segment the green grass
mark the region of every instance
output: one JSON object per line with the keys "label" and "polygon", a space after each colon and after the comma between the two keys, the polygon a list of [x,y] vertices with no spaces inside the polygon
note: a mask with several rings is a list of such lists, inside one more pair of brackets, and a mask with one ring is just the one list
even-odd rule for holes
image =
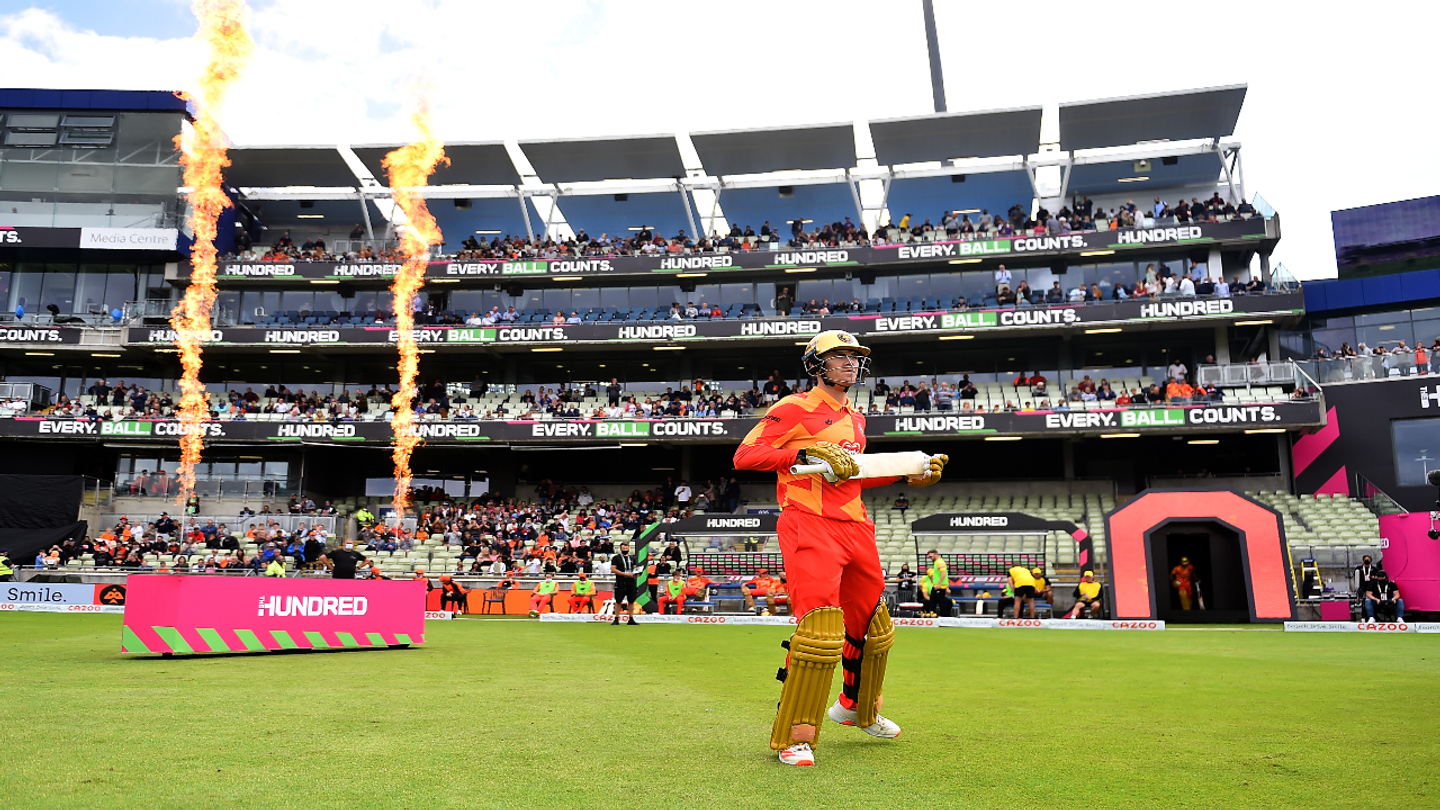
{"label": "green grass", "polygon": [[8,614],[0,618],[0,672],[6,715],[0,735],[0,807],[339,807],[656,808],[915,807],[1046,808],[1434,807],[1438,805],[1440,636],[1286,634],[1272,631],[1109,632],[900,628],[889,666],[886,713],[905,727],[903,737],[887,743],[832,725],[822,735],[815,769],[785,768],[767,748],[784,628],[588,625],[466,620],[428,624],[426,645],[408,650],[178,657],[120,656],[118,616]]}

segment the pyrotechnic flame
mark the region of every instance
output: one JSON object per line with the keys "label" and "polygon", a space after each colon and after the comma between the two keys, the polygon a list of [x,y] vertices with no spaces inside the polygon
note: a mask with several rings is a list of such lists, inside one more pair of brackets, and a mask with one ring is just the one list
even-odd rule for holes
{"label": "pyrotechnic flame", "polygon": [[391,286],[397,333],[399,389],[392,397],[394,447],[392,453],[395,487],[394,502],[397,513],[402,513],[410,504],[411,471],[410,460],[415,447],[420,441],[414,426],[413,400],[417,394],[418,351],[414,335],[414,300],[423,283],[429,259],[429,245],[441,244],[441,233],[420,192],[439,163],[449,163],[442,144],[431,129],[429,104],[422,89],[417,89],[412,122],[418,133],[414,141],[387,154],[382,164],[387,171],[393,199],[409,221],[400,238],[400,248],[405,257],[404,264],[395,275]]}
{"label": "pyrotechnic flame", "polygon": [[210,313],[216,299],[216,224],[222,209],[232,204],[221,189],[222,170],[230,165],[225,139],[216,117],[232,84],[238,79],[255,49],[244,23],[249,10],[243,0],[195,0],[192,7],[200,25],[195,38],[207,47],[208,57],[195,92],[181,95],[194,102],[194,118],[190,130],[177,137],[191,211],[189,222],[193,235],[190,283],[182,302],[172,311],[171,322],[183,368],[180,409],[182,456],[178,474],[181,503],[193,492],[195,482],[194,467],[199,462],[203,446],[204,424],[209,418],[208,398],[199,377],[202,364],[202,343],[211,335]]}

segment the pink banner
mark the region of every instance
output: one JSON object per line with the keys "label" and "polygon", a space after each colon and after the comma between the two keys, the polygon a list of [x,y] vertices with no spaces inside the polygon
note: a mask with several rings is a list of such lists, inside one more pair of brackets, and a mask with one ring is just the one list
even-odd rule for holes
{"label": "pink banner", "polygon": [[423,643],[426,588],[423,581],[385,581],[157,575],[138,575],[128,577],[124,625],[122,632],[122,652],[139,653],[257,652],[287,649],[387,647]]}
{"label": "pink banner", "polygon": [[1380,535],[1388,540],[1388,546],[1383,550],[1380,562],[1398,587],[1408,615],[1410,611],[1440,611],[1440,542],[1429,538],[1428,533],[1432,527],[1431,513],[1416,512],[1379,516]]}

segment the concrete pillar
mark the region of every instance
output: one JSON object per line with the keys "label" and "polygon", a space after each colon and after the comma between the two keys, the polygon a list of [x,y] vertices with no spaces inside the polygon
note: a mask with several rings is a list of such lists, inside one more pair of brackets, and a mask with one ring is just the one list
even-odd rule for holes
{"label": "concrete pillar", "polygon": [[[1268,285],[1271,280],[1270,255],[1265,253],[1260,253],[1260,270],[1261,280]],[[1249,282],[1248,274],[1242,280]]]}
{"label": "concrete pillar", "polygon": [[1219,280],[1224,278],[1224,270],[1222,253],[1219,247],[1212,247],[1209,253],[1207,266],[1208,274],[1208,278]]}
{"label": "concrete pillar", "polygon": [[1214,331],[1215,348],[1213,355],[1217,364],[1222,365],[1227,365],[1231,363],[1228,330],[1227,325],[1216,325]]}

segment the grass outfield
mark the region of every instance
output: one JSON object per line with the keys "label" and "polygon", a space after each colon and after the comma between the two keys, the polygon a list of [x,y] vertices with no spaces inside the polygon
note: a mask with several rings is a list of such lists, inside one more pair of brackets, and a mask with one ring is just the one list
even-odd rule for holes
{"label": "grass outfield", "polygon": [[1440,635],[1286,634],[1271,630],[1132,632],[898,629],[888,677],[887,713],[906,728],[898,741],[880,741],[832,724],[823,731],[815,769],[784,768],[767,747],[786,628],[542,624],[524,620],[432,622],[424,646],[408,650],[180,657],[120,656],[120,616],[37,614],[0,616],[0,673],[6,714],[0,739],[0,807],[363,807],[456,808],[915,807],[1050,808],[1433,807],[1440,803],[1436,718],[1440,715]]}

